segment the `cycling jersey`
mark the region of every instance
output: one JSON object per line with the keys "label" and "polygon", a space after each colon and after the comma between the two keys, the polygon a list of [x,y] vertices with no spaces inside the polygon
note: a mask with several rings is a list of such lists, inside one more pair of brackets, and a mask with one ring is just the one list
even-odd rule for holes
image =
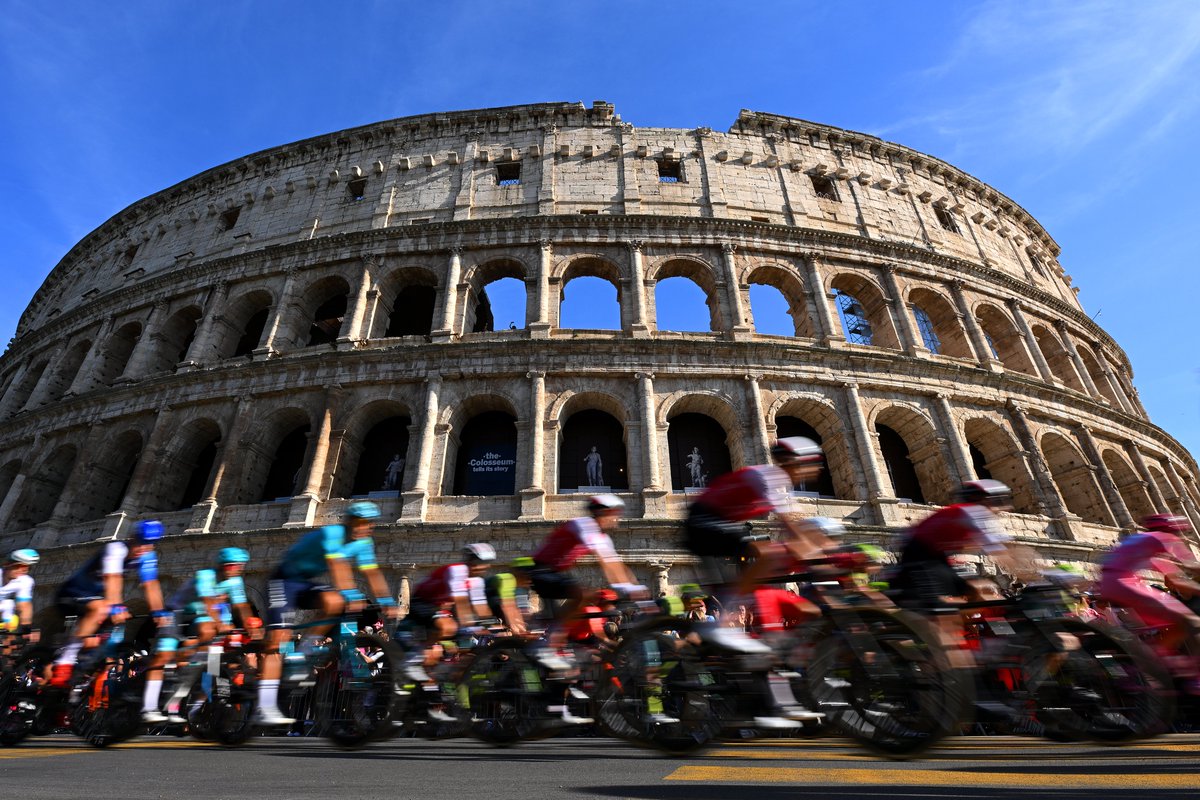
{"label": "cycling jersey", "polygon": [[926,554],[948,556],[977,548],[992,552],[1004,550],[1003,541],[1008,538],[1003,532],[993,513],[983,506],[976,504],[956,504],[942,508],[912,528],[905,542],[906,551],[910,545]]}
{"label": "cycling jersey", "polygon": [[247,600],[243,577],[238,575],[219,582],[216,569],[201,569],[182,588],[173,595],[168,605],[172,608],[183,610],[195,615],[198,622],[212,621],[208,614],[206,599],[225,599],[218,606],[222,622],[227,624],[231,622],[230,605],[245,604]]}
{"label": "cycling jersey", "polygon": [[696,500],[696,505],[702,506],[716,516],[728,521],[743,522],[768,516],[772,512],[784,512],[789,509],[791,492],[793,484],[786,471],[776,465],[759,465],[740,469],[717,478]]}
{"label": "cycling jersey", "polygon": [[144,583],[158,579],[158,556],[154,548],[139,556],[131,556],[127,544],[121,541],[110,541],[65,581],[59,592],[59,598],[86,599],[99,599],[104,597],[104,575],[125,574],[136,570],[139,580]]}
{"label": "cycling jersey", "polygon": [[533,557],[537,566],[561,572],[570,569],[578,559],[589,552],[604,560],[615,560],[617,556],[611,538],[601,530],[597,522],[591,516],[568,521],[556,527]]}
{"label": "cycling jersey", "polygon": [[1165,556],[1184,562],[1194,560],[1183,541],[1174,535],[1160,530],[1135,533],[1127,537],[1102,560],[1102,571],[1109,572],[1134,573],[1151,568],[1162,573],[1162,563],[1156,566],[1154,562],[1160,557]]}
{"label": "cycling jersey", "polygon": [[529,593],[527,589],[518,586],[516,577],[510,573],[500,573],[489,575],[484,581],[484,588],[487,605],[498,619],[504,619],[503,604],[507,601],[512,601],[523,615],[530,613],[529,598]]}
{"label": "cycling jersey", "polygon": [[471,576],[467,565],[459,563],[441,566],[433,571],[429,576],[416,586],[412,593],[412,598],[429,605],[439,607],[452,603],[455,599],[468,598],[470,603],[475,606],[482,606],[486,604],[484,585],[482,578]]}
{"label": "cycling jersey", "polygon": [[0,629],[4,628],[11,620],[16,618],[16,607],[18,603],[32,602],[32,594],[34,586],[34,579],[28,573],[12,577],[6,581],[0,572]]}
{"label": "cycling jersey", "polygon": [[1163,626],[1181,624],[1196,624],[1200,622],[1185,603],[1166,593],[1152,588],[1137,574],[1145,569],[1170,574],[1178,570],[1163,556],[1187,562],[1193,559],[1185,544],[1176,535],[1159,531],[1138,532],[1125,538],[1102,562],[1100,592],[1105,599],[1117,605],[1133,609],[1148,626]]}
{"label": "cycling jersey", "polygon": [[354,560],[359,569],[364,570],[377,568],[373,539],[369,536],[347,540],[345,525],[328,525],[304,535],[286,551],[276,572],[277,576],[289,580],[310,580],[325,574],[328,569],[327,560],[342,558]]}

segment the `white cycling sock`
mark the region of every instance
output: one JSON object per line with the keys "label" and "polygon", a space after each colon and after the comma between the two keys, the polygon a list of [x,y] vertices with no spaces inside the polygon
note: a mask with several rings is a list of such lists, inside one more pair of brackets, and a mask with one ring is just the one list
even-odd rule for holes
{"label": "white cycling sock", "polygon": [[83,645],[82,641],[72,641],[65,646],[59,656],[54,663],[58,664],[73,665],[77,663],[78,657]]}
{"label": "white cycling sock", "polygon": [[259,684],[259,707],[265,709],[276,709],[280,682],[277,678],[273,680],[261,680]]}
{"label": "white cycling sock", "polygon": [[143,711],[157,711],[163,682],[163,679],[148,679],[146,683],[144,694]]}

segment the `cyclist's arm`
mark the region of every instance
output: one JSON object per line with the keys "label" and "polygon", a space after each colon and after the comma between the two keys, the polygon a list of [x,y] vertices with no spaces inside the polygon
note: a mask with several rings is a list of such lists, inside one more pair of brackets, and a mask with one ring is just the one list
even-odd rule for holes
{"label": "cyclist's arm", "polygon": [[819,527],[795,513],[780,513],[778,517],[785,530],[789,534],[784,543],[793,558],[802,561],[820,557],[826,552],[836,547],[836,543],[821,531]]}
{"label": "cyclist's arm", "polygon": [[350,563],[339,554],[327,556],[328,569],[334,588],[341,592],[345,593],[354,589],[353,575]]}

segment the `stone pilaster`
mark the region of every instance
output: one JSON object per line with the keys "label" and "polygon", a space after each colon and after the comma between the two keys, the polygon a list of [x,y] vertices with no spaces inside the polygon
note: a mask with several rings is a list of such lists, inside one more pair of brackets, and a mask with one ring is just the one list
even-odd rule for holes
{"label": "stone pilaster", "polygon": [[549,239],[543,239],[538,241],[539,249],[539,257],[534,289],[535,300],[534,307],[536,318],[527,322],[531,338],[549,338],[550,326],[550,274],[552,270],[553,244]]}
{"label": "stone pilaster", "polygon": [[893,264],[884,264],[881,270],[890,299],[889,305],[893,313],[893,318],[900,338],[903,351],[911,356],[925,356],[930,352],[925,346],[915,323],[915,319],[910,304],[904,301],[897,274],[897,267]]}
{"label": "stone pilaster", "polygon": [[1055,326],[1062,340],[1064,346],[1084,386],[1091,397],[1098,402],[1109,405],[1108,399],[1101,394],[1085,365],[1080,354],[1076,348],[1066,324],[1061,320],[1056,320]]}
{"label": "stone pilaster", "polygon": [[724,280],[727,290],[727,301],[731,318],[729,328],[735,340],[748,340],[754,331],[749,323],[746,307],[742,294],[736,259],[736,245],[726,242],[721,245]]}
{"label": "stone pilaster", "polygon": [[337,413],[345,391],[338,385],[326,385],[324,401],[302,491],[292,499],[289,518],[283,527],[311,527],[314,523],[316,512],[321,501],[321,490],[326,481],[326,467],[330,450],[333,421]]}
{"label": "stone pilaster", "polygon": [[816,251],[803,255],[803,260],[812,304],[816,312],[816,320],[818,328],[816,337],[818,344],[830,345],[836,342],[844,342],[845,338],[840,325],[835,324],[831,307],[832,299],[830,292],[826,289],[820,267],[821,257]]}
{"label": "stone pilaster", "polygon": [[275,354],[277,350],[279,331],[285,316],[294,306],[298,268],[289,268],[286,272],[285,281],[277,302],[269,318],[258,347],[251,352],[255,358],[264,358]]}
{"label": "stone pilaster", "polygon": [[1034,435],[1027,416],[1022,406],[1009,400],[1007,408],[1015,433],[1030,462],[1030,471],[1047,513],[1060,538],[1072,541],[1075,537],[1071,524],[1079,519],[1069,512],[1062,496],[1053,480],[1049,466]]}
{"label": "stone pilaster", "polygon": [[1132,530],[1137,526],[1112,476],[1103,460],[1097,443],[1090,429],[1084,425],[1078,425],[1073,430],[1082,447],[1084,455],[1096,468],[1096,477],[1103,495],[1118,526],[1125,530]]}
{"label": "stone pilaster", "polygon": [[358,284],[353,293],[353,303],[343,322],[342,328],[337,339],[337,345],[339,349],[346,349],[354,346],[355,342],[368,337],[363,334],[362,328],[369,304],[370,294],[373,284],[372,272],[376,265],[373,258],[368,257],[363,259],[363,267]]}
{"label": "stone pilaster", "polygon": [[1007,301],[1017,326],[1025,342],[1030,355],[1040,375],[1045,382],[1056,385],[1061,385],[1060,381],[1055,377],[1025,316],[1021,305],[1015,298],[1011,298]]}
{"label": "stone pilaster", "polygon": [[441,375],[433,375],[427,379],[424,407],[420,424],[419,445],[416,470],[412,471],[412,482],[402,494],[403,508],[401,520],[420,520],[424,518],[430,488],[431,464],[435,448],[437,419],[439,412],[439,397],[442,381]]}
{"label": "stone pilaster", "polygon": [[629,290],[628,294],[632,307],[632,318],[631,333],[636,338],[645,338],[649,336],[650,328],[647,318],[647,307],[643,253],[643,241],[634,239],[626,242],[629,258]]}
{"label": "stone pilaster", "polygon": [[544,423],[546,398],[545,381],[546,373],[542,371],[532,371],[525,374],[530,381],[527,434],[527,445],[525,459],[528,464],[528,486],[521,490],[521,520],[543,519],[545,515],[545,499],[546,491],[543,474],[545,431]]}
{"label": "stone pilaster", "polygon": [[964,282],[956,279],[949,282],[956,309],[962,321],[968,335],[968,342],[973,352],[974,359],[985,369],[995,372],[1003,372],[1003,363],[993,355],[992,350],[982,329],[972,312],[963,290]]}
{"label": "stone pilaster", "polygon": [[229,282],[222,280],[215,285],[205,305],[203,316],[197,328],[194,338],[178,368],[177,372],[187,372],[212,360],[213,338],[214,332],[221,319],[229,289]]}

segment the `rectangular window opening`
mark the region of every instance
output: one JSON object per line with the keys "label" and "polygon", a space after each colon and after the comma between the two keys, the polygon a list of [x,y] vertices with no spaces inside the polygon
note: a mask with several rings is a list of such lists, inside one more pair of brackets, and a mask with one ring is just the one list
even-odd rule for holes
{"label": "rectangular window opening", "polygon": [[660,183],[678,183],[682,182],[681,162],[675,161],[660,160],[657,162],[658,170],[658,179]]}
{"label": "rectangular window opening", "polygon": [[835,202],[839,200],[837,190],[833,180],[827,177],[820,175],[811,175],[810,177],[815,194],[819,198],[830,200]]}
{"label": "rectangular window opening", "polygon": [[749,220],[760,223],[765,223],[769,224],[771,221],[769,217],[757,216],[751,216]]}
{"label": "rectangular window opening", "polygon": [[427,224],[431,222],[431,218],[415,218],[410,220],[409,225],[418,225]]}
{"label": "rectangular window opening", "polygon": [[240,215],[241,207],[234,207],[221,213],[219,217],[222,231],[230,231],[236,224]]}
{"label": "rectangular window opening", "polygon": [[502,186],[514,186],[520,184],[521,166],[519,162],[509,162],[496,164],[496,175],[497,185]]}
{"label": "rectangular window opening", "polygon": [[943,207],[935,205],[934,208],[935,215],[941,227],[946,230],[959,235],[960,230],[954,218],[953,214]]}
{"label": "rectangular window opening", "polygon": [[578,212],[583,215],[595,215],[600,212],[596,209],[582,209]]}
{"label": "rectangular window opening", "polygon": [[137,245],[133,245],[125,250],[122,254],[122,265],[127,266],[131,265],[136,257],[139,248]]}
{"label": "rectangular window opening", "polygon": [[348,195],[355,201],[364,200],[367,182],[367,178],[363,177],[350,180],[347,184]]}

